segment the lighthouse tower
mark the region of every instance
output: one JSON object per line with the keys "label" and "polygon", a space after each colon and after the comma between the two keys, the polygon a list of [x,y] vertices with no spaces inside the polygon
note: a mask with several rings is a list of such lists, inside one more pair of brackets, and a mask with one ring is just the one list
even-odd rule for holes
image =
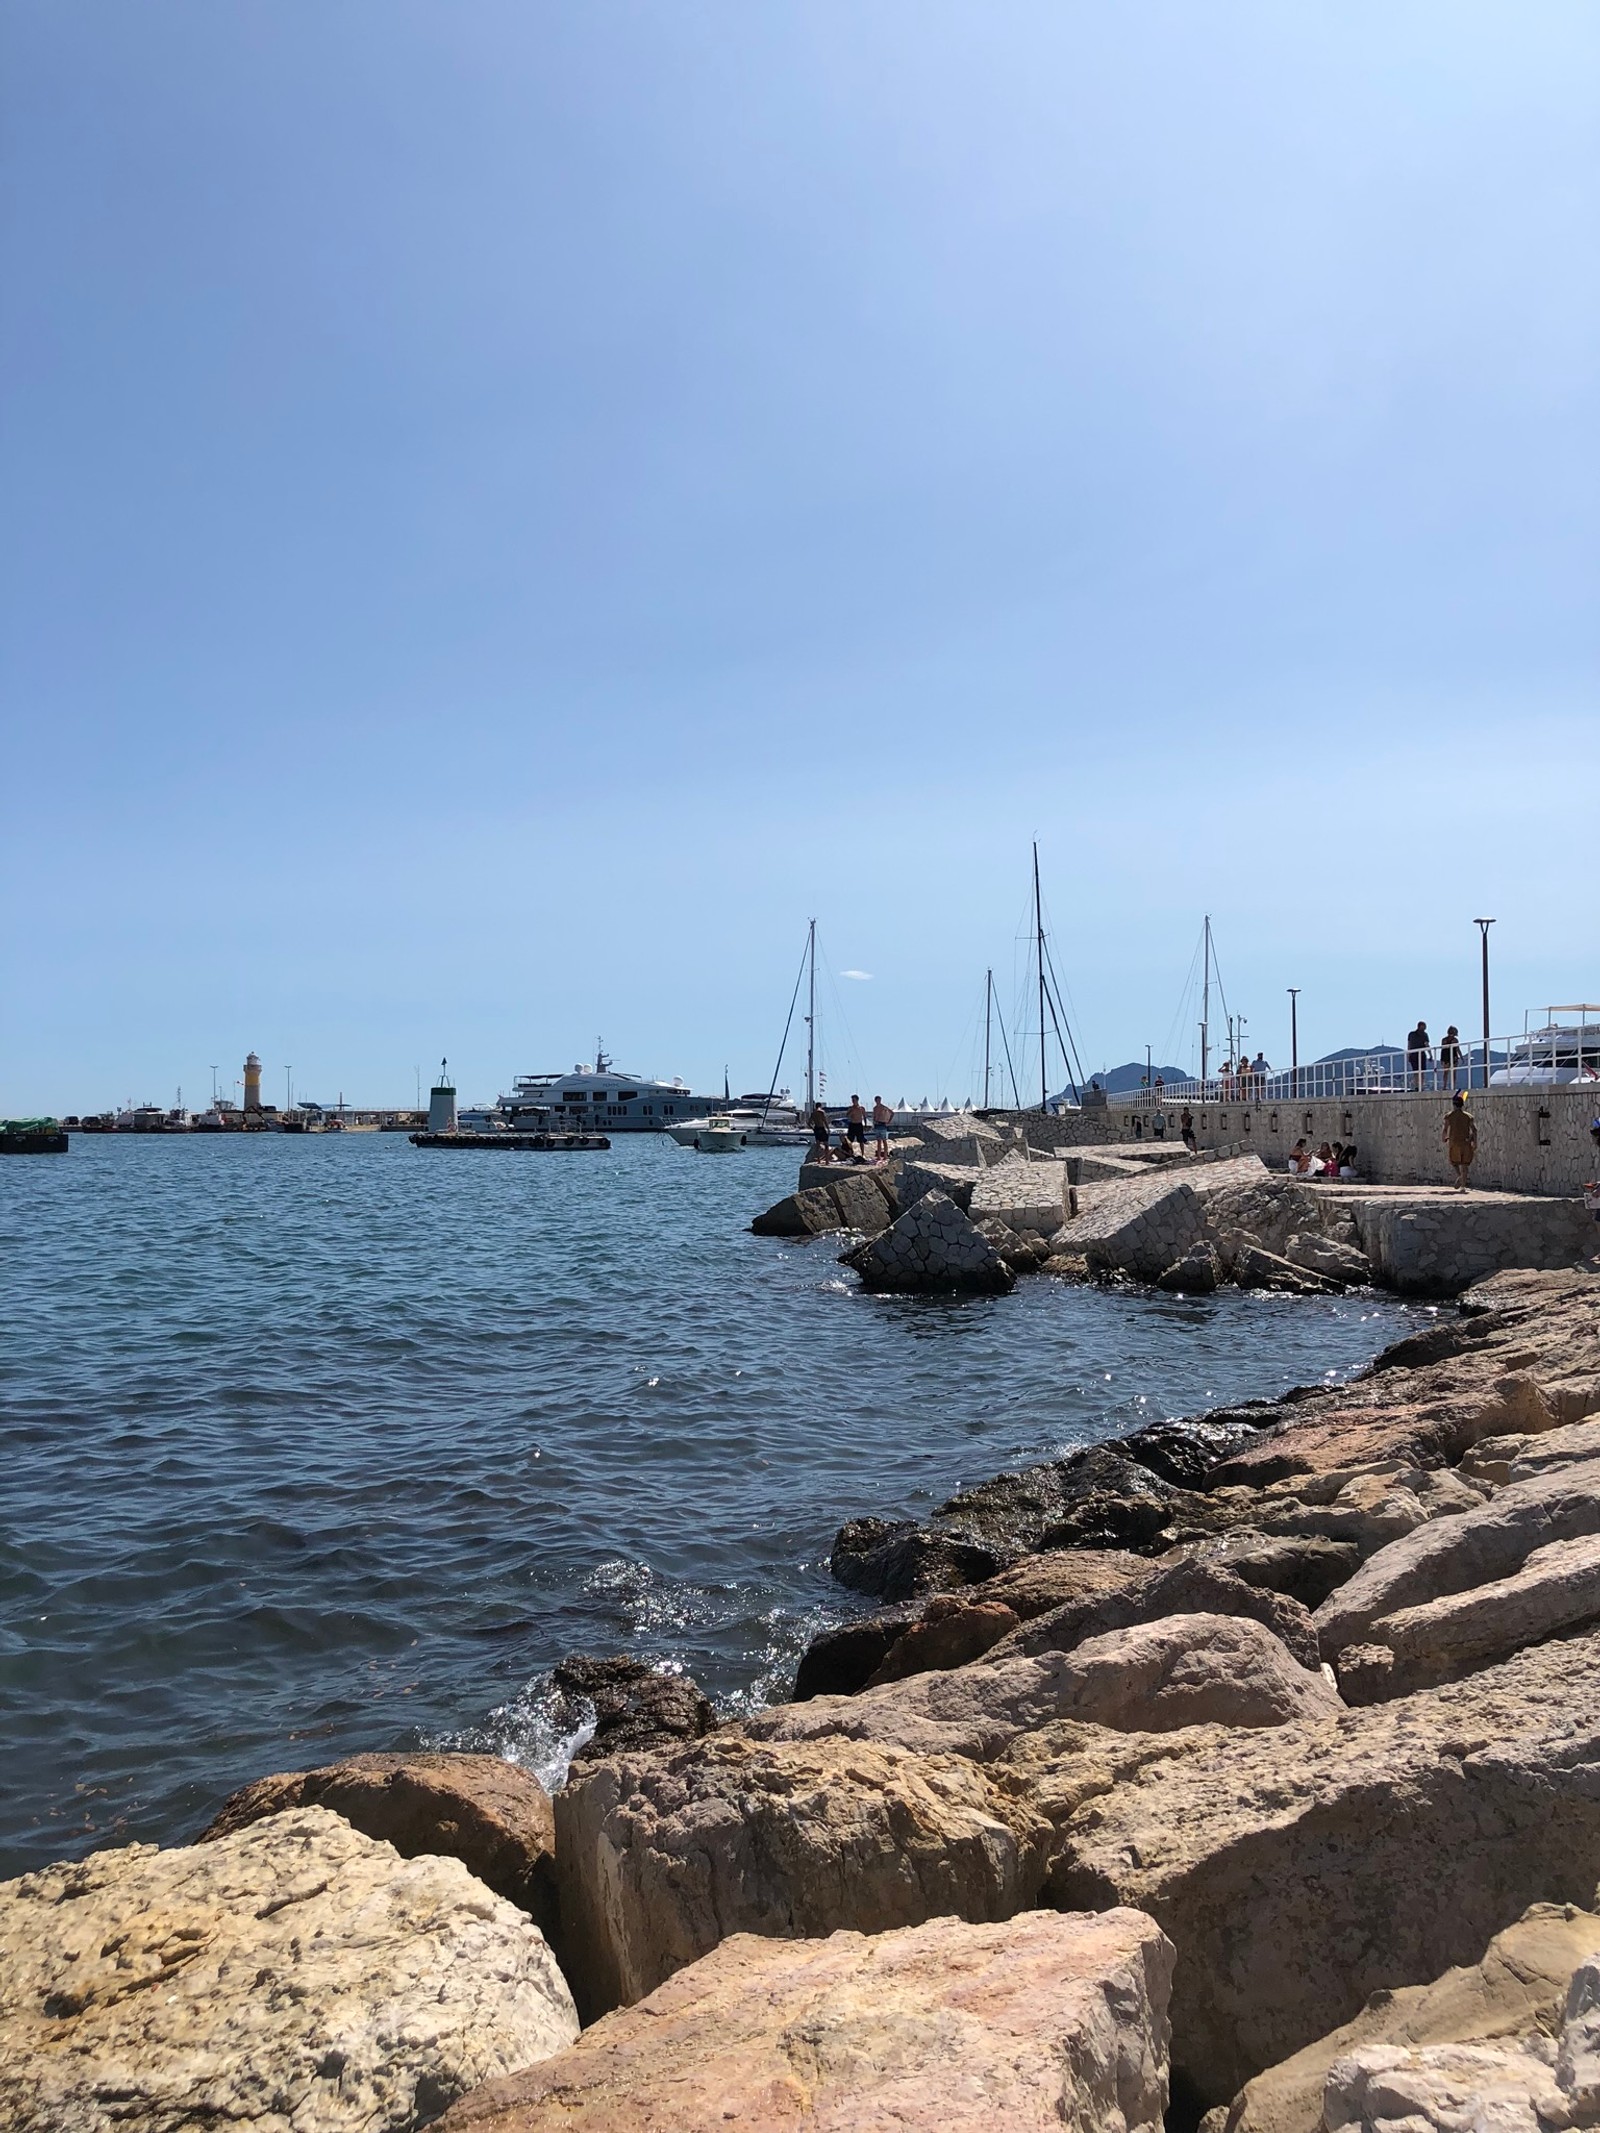
{"label": "lighthouse tower", "polygon": [[244,1091],[243,1108],[246,1113],[259,1113],[261,1109],[261,1079],[262,1065],[257,1055],[252,1051],[244,1062]]}
{"label": "lighthouse tower", "polygon": [[447,1061],[442,1060],[438,1082],[430,1090],[427,1130],[430,1134],[454,1134],[458,1130],[456,1090],[448,1075]]}

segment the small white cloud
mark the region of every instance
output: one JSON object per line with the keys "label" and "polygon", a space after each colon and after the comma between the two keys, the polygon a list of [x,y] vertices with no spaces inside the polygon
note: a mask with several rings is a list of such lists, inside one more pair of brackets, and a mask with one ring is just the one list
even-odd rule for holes
{"label": "small white cloud", "polygon": [[845,978],[860,981],[870,981],[873,974],[862,970],[854,969],[846,969],[839,973]]}

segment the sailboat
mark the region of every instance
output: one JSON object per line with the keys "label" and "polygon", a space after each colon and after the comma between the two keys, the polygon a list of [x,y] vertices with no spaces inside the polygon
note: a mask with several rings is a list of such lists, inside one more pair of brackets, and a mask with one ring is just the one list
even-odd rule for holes
{"label": "sailboat", "polygon": [[771,1085],[765,1093],[746,1094],[734,1105],[725,1067],[723,1106],[710,1108],[705,1116],[688,1120],[666,1129],[677,1144],[701,1152],[730,1152],[748,1145],[802,1147],[809,1145],[811,1134],[786,1090],[777,1086],[801,982],[809,981],[808,1008],[807,1097],[806,1118],[815,1098],[815,987],[816,921],[809,921],[806,954],[797,980]]}

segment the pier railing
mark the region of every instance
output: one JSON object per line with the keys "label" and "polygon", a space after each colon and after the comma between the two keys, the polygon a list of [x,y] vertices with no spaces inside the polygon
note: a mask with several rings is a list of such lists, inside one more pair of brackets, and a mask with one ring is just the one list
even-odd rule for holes
{"label": "pier railing", "polygon": [[1252,1068],[1117,1092],[1107,1099],[1117,1109],[1146,1109],[1329,1100],[1413,1093],[1445,1094],[1485,1089],[1578,1085],[1592,1087],[1600,1104],[1600,1023],[1576,1029],[1528,1032],[1488,1041],[1462,1042],[1453,1058],[1436,1043],[1417,1053],[1398,1046],[1287,1069],[1257,1071]]}

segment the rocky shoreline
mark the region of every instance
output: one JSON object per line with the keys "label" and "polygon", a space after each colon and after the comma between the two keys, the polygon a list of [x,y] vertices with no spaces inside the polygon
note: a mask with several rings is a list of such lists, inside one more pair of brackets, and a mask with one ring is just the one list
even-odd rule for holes
{"label": "rocky shoreline", "polygon": [[1495,1273],[1351,1382],[1162,1425],[960,1491],[925,1521],[853,1519],[835,1540],[834,1576],[878,1605],[812,1642],[789,1703],[720,1725],[693,1685],[623,1661],[573,1661],[559,1684],[593,1729],[553,1803],[528,1774],[489,1756],[395,1754],[262,1779],[229,1799],[190,1846],[111,1850],[0,1887],[0,2122],[28,2133],[183,2127],[224,2119],[268,2132],[713,2127],[1193,2127],[1216,2133],[1593,2125],[1600,2112],[1600,1275],[1574,1269]]}

